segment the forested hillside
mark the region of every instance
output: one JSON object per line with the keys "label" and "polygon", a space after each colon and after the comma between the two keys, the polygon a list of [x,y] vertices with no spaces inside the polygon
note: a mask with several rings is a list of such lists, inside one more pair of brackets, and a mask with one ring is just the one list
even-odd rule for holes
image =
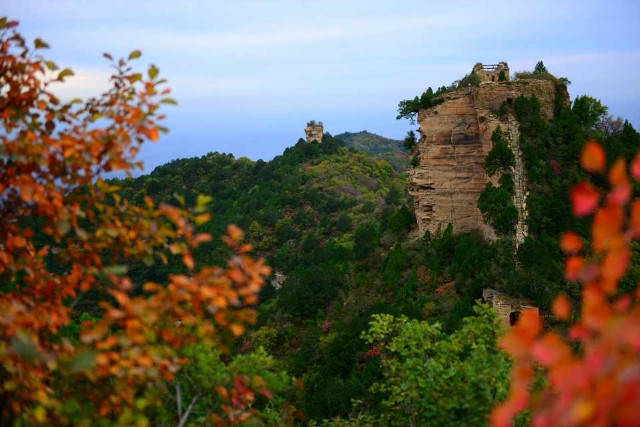
{"label": "forested hillside", "polygon": [[[498,333],[494,326],[480,326],[488,314],[473,319],[475,302],[487,287],[530,301],[547,313],[554,297],[561,289],[578,302],[578,288],[565,283],[558,239],[564,230],[573,228],[586,237],[588,222],[572,219],[567,192],[583,175],[577,165],[578,154],[587,138],[597,138],[605,145],[609,159],[631,155],[640,145],[640,137],[629,123],[614,120],[597,100],[586,96],[577,98],[570,109],[558,103],[552,123],[542,119],[536,99],[518,98],[512,108],[520,123],[527,174],[530,180],[529,213],[530,235],[515,255],[509,228],[500,239],[489,243],[477,232],[453,235],[450,228],[417,239],[407,237],[415,222],[406,192],[404,166],[393,168],[379,157],[398,160],[399,143],[367,133],[326,136],[322,144],[299,142],[268,163],[214,153],[195,159],[177,160],[154,170],[150,175],[121,182],[123,196],[140,201],[145,194],[159,200],[193,206],[199,194],[212,198],[209,209],[214,220],[203,229],[218,234],[228,222],[243,227],[258,254],[265,256],[279,277],[262,291],[258,324],[237,351],[262,348],[282,362],[283,369],[301,381],[298,390],[290,390],[292,401],[304,421],[361,415],[358,422],[395,423],[393,416],[419,410],[420,425],[460,422],[459,405],[469,408],[468,424],[483,424],[492,406],[506,396],[508,363],[506,358],[492,359],[487,355],[495,350],[495,339],[484,341],[488,354],[454,356],[457,344],[445,344],[464,328],[487,328],[485,339]],[[430,384],[415,383],[411,405],[396,400],[398,381],[419,381],[420,372],[404,371],[412,359],[394,349],[386,335],[368,329],[376,314],[393,315],[383,328],[396,328],[399,340],[406,328],[419,328],[405,338],[405,346],[428,345],[433,349],[452,345],[450,358],[461,357],[450,391]],[[214,262],[227,256],[221,246],[212,243],[195,254],[199,261]],[[463,391],[466,384],[483,384],[484,368],[494,384],[480,397]],[[156,264],[150,268],[132,265],[140,280],[165,274]],[[495,207],[487,211],[487,221],[500,221],[501,210]],[[640,279],[633,269],[623,282],[630,286]],[[437,321],[436,331],[420,330]],[[443,409],[442,399],[451,403],[450,413]],[[404,316],[416,323],[395,323]],[[389,377],[389,369],[393,368],[399,378]],[[428,415],[433,408],[440,416]]]}
{"label": "forested hillside", "polygon": [[408,163],[406,152],[403,148],[403,142],[399,140],[394,140],[366,131],[353,133],[347,132],[336,135],[335,137],[344,141],[347,147],[364,152],[375,158],[385,160],[393,166],[395,170],[400,171],[406,170]]}

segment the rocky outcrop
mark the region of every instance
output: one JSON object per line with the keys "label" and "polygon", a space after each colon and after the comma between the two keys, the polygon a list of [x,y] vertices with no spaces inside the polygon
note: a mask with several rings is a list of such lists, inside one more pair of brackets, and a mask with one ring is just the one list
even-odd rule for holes
{"label": "rocky outcrop", "polygon": [[490,179],[485,172],[484,164],[485,158],[492,146],[491,135],[498,125],[505,131],[518,162],[514,171],[516,186],[514,201],[519,212],[523,216],[519,220],[518,233],[522,236],[526,235],[526,182],[519,146],[518,122],[508,110],[500,115],[501,104],[512,105],[519,96],[536,96],[541,106],[541,114],[549,120],[553,117],[556,89],[554,82],[542,80],[518,80],[495,83],[484,83],[477,87],[450,92],[444,95],[444,102],[432,108],[418,111],[418,124],[421,137],[413,154],[416,158],[409,172],[409,191],[414,200],[415,211],[420,235],[427,231],[433,232],[452,224],[455,233],[479,228],[488,239],[496,237],[491,227],[485,224],[477,205],[478,198],[488,182],[496,183],[497,178]]}
{"label": "rocky outcrop", "polygon": [[286,277],[283,273],[279,271],[275,271],[272,279],[271,280],[271,284],[275,290],[280,290],[282,286],[286,279]]}
{"label": "rocky outcrop", "polygon": [[306,141],[308,142],[317,141],[318,143],[322,143],[323,133],[323,126],[322,122],[317,123],[315,122],[309,122],[305,129]]}

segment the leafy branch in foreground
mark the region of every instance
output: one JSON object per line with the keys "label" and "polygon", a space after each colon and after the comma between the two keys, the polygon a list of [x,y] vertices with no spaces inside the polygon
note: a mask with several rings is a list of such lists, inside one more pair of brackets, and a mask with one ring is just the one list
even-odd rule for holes
{"label": "leafy branch in foreground", "polygon": [[[508,399],[491,413],[493,426],[508,426],[516,414],[526,408],[531,409],[533,426],[622,425],[637,425],[640,413],[640,285],[634,293],[624,294],[618,291],[618,284],[628,270],[632,256],[630,243],[640,237],[640,198],[632,199],[632,183],[629,173],[636,181],[640,180],[640,152],[636,155],[628,171],[624,159],[617,159],[606,174],[606,160],[603,148],[593,140],[584,145],[580,161],[583,169],[594,175],[593,181],[609,183],[608,193],[586,179],[573,188],[570,195],[574,215],[583,217],[593,215],[590,246],[586,246],[576,232],[568,231],[561,239],[561,248],[568,256],[565,266],[565,279],[582,283],[582,297],[580,313],[572,315],[572,307],[568,298],[562,294],[555,299],[551,310],[557,318],[568,322],[568,331],[563,334],[553,331],[543,330],[541,320],[533,310],[524,310],[518,322],[501,340],[501,347],[511,355],[515,362],[511,372],[511,388]],[[541,391],[532,394],[530,389],[537,367],[542,368],[546,383]]]}
{"label": "leafy branch in foreground", "polygon": [[[116,62],[106,53],[115,70],[110,89],[98,98],[63,102],[49,90],[52,83],[61,83],[74,74],[69,69],[60,70],[37,53],[48,45],[38,38],[32,49],[17,31],[17,22],[1,18],[0,31],[0,120],[3,131],[0,141],[0,415],[4,422],[32,425],[89,424],[93,421],[130,425],[145,422],[144,409],[156,403],[153,385],[162,380],[171,380],[187,361],[179,351],[197,340],[223,350],[227,341],[243,333],[245,323],[254,321],[256,313],[245,305],[255,303],[268,268],[246,255],[250,247],[241,243],[242,231],[230,225],[224,240],[235,253],[224,268],[196,266],[191,251],[213,237],[196,231],[196,226],[208,222],[204,197],[193,211],[162,204],[157,207],[149,197],[138,207],[119,197],[118,188],[102,180],[104,172],[128,172],[143,165],[134,159],[142,143],[158,139],[163,116],[158,112],[161,103],[175,104],[153,65],[146,74],[134,72],[128,63],[142,55],[138,50]],[[185,273],[169,275],[167,284],[135,283],[127,275],[126,262],[166,263],[170,257],[178,257]],[[81,321],[80,302],[89,295],[100,300],[98,318]],[[245,384],[233,393],[253,393]]]}

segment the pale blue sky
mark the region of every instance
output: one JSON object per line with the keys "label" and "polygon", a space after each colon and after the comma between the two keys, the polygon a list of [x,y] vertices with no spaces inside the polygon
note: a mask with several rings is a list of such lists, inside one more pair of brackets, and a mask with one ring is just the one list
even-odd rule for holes
{"label": "pale blue sky", "polygon": [[121,56],[136,48],[144,51],[140,64],[155,63],[169,80],[180,106],[166,109],[171,133],[141,153],[148,169],[175,158],[202,155],[211,151],[230,152],[237,156],[270,159],[301,138],[307,119],[324,120],[326,130],[332,133],[365,130],[400,139],[411,127],[407,121],[395,121],[397,101],[420,94],[426,87],[445,85],[469,72],[474,62],[508,61],[513,71],[530,69],[541,59],[553,74],[569,77],[571,98],[586,93],[602,100],[612,114],[627,118],[637,127],[640,121],[640,0],[576,1],[499,1],[380,1],[370,0],[278,1],[106,0],[1,0],[0,13],[21,21],[21,31],[30,38],[41,37],[52,45],[49,56],[63,66],[73,68],[77,73],[61,94],[87,96],[98,93],[105,87],[109,70],[102,51]]}

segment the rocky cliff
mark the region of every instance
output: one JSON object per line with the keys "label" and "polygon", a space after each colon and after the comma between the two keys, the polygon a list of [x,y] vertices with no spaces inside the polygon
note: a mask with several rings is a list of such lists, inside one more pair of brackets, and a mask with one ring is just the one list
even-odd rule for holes
{"label": "rocky cliff", "polygon": [[492,146],[491,135],[498,125],[505,132],[517,161],[513,171],[515,186],[514,202],[519,214],[516,230],[516,245],[526,237],[526,179],[519,146],[518,124],[510,108],[499,113],[502,104],[510,105],[521,95],[528,97],[535,95],[540,102],[542,115],[552,120],[557,86],[550,80],[518,80],[482,84],[477,87],[449,92],[444,95],[444,102],[432,108],[419,110],[418,117],[420,140],[413,154],[416,158],[409,172],[409,192],[413,198],[420,236],[427,230],[434,232],[439,228],[443,229],[450,223],[456,233],[479,228],[488,239],[493,239],[496,233],[485,223],[477,206],[477,199],[487,183],[496,181],[487,176],[484,166],[485,158]]}
{"label": "rocky cliff", "polygon": [[323,135],[324,131],[322,122],[317,123],[315,122],[309,122],[305,130],[306,141],[308,142],[317,141],[318,143],[322,143]]}

